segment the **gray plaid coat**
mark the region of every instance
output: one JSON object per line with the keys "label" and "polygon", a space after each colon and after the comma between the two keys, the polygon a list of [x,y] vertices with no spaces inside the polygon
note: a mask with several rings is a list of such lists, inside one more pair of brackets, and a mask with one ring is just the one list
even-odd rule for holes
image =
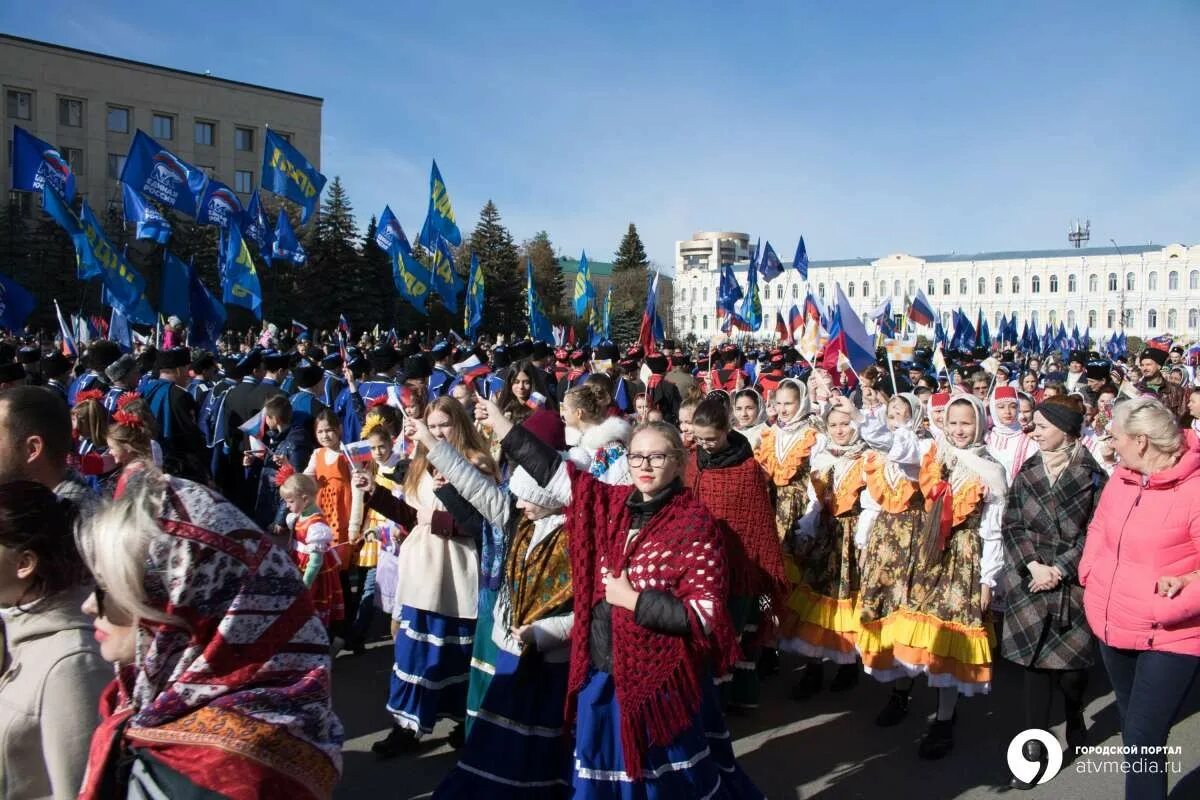
{"label": "gray plaid coat", "polygon": [[[1093,664],[1093,638],[1082,609],[1083,590],[1078,581],[1077,567],[1084,548],[1086,530],[1108,476],[1082,444],[1053,487],[1047,480],[1040,453],[1027,460],[1015,478],[1009,492],[1003,522],[1003,539],[1006,565],[998,584],[1007,598],[1000,652],[1004,657],[1024,666],[1058,670],[1087,668]],[[1027,565],[1031,560],[1059,568],[1065,577],[1056,589],[1040,592],[1028,591],[1030,575]]]}

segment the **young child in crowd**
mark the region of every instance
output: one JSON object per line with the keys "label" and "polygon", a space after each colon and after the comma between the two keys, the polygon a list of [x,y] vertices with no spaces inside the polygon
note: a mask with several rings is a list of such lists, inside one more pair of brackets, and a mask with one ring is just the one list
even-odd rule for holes
{"label": "young child in crowd", "polygon": [[333,545],[334,533],[317,504],[318,487],[313,478],[303,473],[288,474],[291,469],[283,468],[279,474],[285,476],[279,492],[288,511],[287,522],[293,538],[293,554],[306,586],[310,589],[317,614],[327,629],[344,617],[344,598],[339,578],[340,566]]}

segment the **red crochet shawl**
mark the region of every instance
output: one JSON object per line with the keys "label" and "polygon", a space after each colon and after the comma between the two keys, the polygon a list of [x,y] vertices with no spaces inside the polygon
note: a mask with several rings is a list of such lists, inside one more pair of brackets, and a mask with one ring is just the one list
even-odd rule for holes
{"label": "red crochet shawl", "polygon": [[[599,569],[604,565],[612,575],[625,571],[635,589],[667,590],[690,607],[691,635],[684,637],[661,634],[638,625],[631,611],[612,607],[613,676],[621,720],[621,742],[626,772],[636,781],[642,778],[642,753],[650,746],[666,746],[691,725],[699,711],[705,681],[730,670],[739,653],[725,601],[728,592],[724,540],[709,512],[689,491],[680,491],[642,527],[626,549],[631,517],[627,502],[635,487],[602,484],[587,473],[568,465],[572,486],[572,503],[566,508],[572,572],[575,587],[571,661],[566,707],[566,723],[574,721],[578,694],[587,681],[590,665],[589,642],[593,607],[606,597]],[[713,610],[706,614],[707,634],[692,601],[709,601]]]}
{"label": "red crochet shawl", "polygon": [[751,456],[735,466],[699,469],[697,453],[693,451],[690,455],[685,474],[685,483],[709,510],[723,534],[730,567],[730,591],[732,596],[770,596],[777,609],[781,608],[789,588],[781,548],[776,530],[775,513],[770,494],[769,479],[759,463]]}

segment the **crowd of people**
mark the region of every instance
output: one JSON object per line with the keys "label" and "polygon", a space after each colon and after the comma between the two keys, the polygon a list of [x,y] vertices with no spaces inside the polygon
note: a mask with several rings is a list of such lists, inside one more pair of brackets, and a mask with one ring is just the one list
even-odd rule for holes
{"label": "crowd of people", "polygon": [[[755,349],[725,340],[702,347],[555,347],[544,342],[383,341],[282,335],[272,328],[205,353],[171,342],[125,354],[113,341],[95,340],[77,360],[14,339],[0,343],[0,611],[4,644],[0,699],[0,795],[9,798],[330,798],[341,774],[342,727],[330,701],[337,655],[352,658],[384,635],[392,638],[393,668],[378,692],[380,722],[392,726],[371,748],[381,760],[410,752],[447,717],[458,759],[434,798],[755,798],[763,795],[735,760],[726,714],[755,714],[762,680],[780,680],[780,653],[799,665],[790,694],[800,703],[822,691],[850,691],[864,674],[892,686],[875,724],[903,725],[920,678],[930,688],[932,717],[919,740],[918,756],[936,761],[954,749],[956,716],[990,688],[997,657],[1021,666],[1026,727],[1049,730],[1056,696],[1064,698],[1066,757],[1088,742],[1087,681],[1098,654],[1115,691],[1125,745],[1149,747],[1126,777],[1127,798],[1166,797],[1165,743],[1200,666],[1200,392],[1182,348],[1151,346],[1129,361],[1083,352],[1043,357],[1014,350],[964,352],[939,374],[924,351],[911,362],[823,370],[786,346]],[[1045,743],[1030,742],[1024,758],[1049,762]]]}

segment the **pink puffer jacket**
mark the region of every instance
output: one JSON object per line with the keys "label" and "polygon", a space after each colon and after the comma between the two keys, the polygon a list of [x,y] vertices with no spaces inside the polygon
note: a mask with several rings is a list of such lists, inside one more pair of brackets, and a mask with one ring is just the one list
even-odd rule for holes
{"label": "pink puffer jacket", "polygon": [[1088,531],[1078,574],[1084,589],[1084,608],[1091,629],[1100,640],[1115,648],[1162,651],[1200,656],[1200,581],[1195,581],[1171,599],[1156,594],[1157,579],[1163,576],[1177,576],[1200,569],[1200,441],[1188,430],[1184,455],[1174,467],[1147,477],[1119,466],[1103,491]]}

